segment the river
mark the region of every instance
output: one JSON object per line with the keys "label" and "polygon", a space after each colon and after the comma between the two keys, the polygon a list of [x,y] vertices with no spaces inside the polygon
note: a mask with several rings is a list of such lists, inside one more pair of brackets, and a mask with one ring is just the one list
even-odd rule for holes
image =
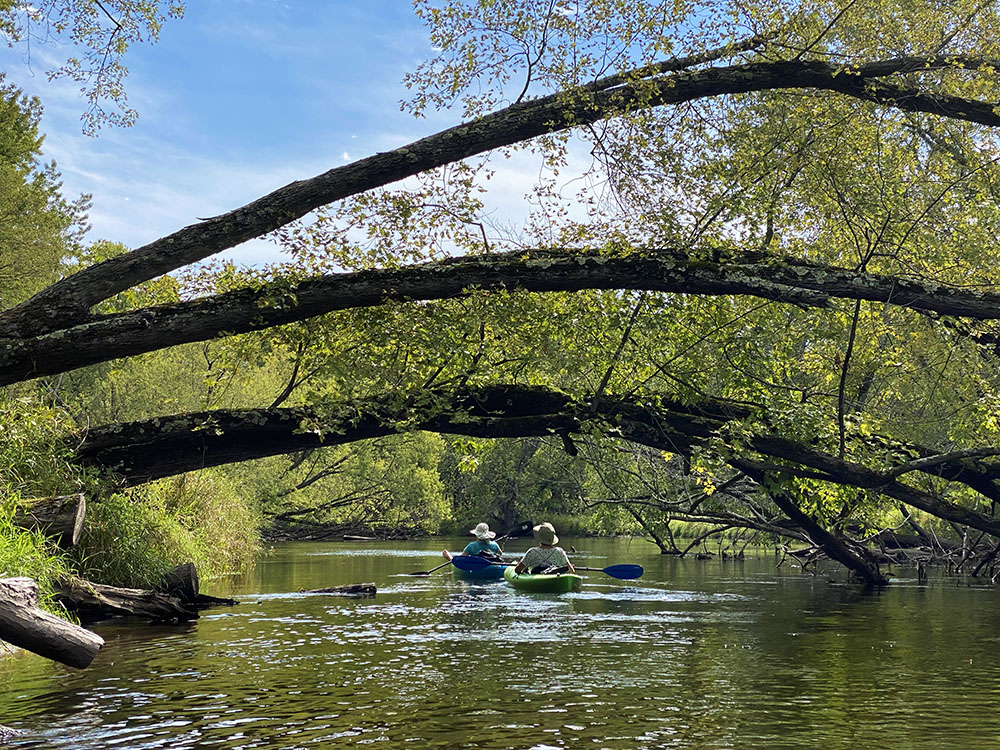
{"label": "river", "polygon": [[[11,746],[37,748],[305,748],[358,746],[432,748],[858,748],[1000,748],[1000,591],[940,578],[923,585],[898,573],[890,589],[874,595],[776,563],[766,551],[739,562],[666,558],[642,540],[562,540],[579,548],[575,562],[595,567],[636,562],[647,568],[641,580],[624,582],[590,572],[580,593],[549,595],[514,592],[505,583],[473,584],[454,579],[447,568],[425,578],[404,575],[440,564],[441,540],[397,543],[292,543],[277,545],[247,578],[202,586],[209,593],[239,598],[239,606],[206,610],[194,623],[176,626],[108,622],[93,627],[108,642],[89,668],[79,672],[27,653],[0,660],[0,723],[24,732]],[[297,593],[304,589],[376,581],[378,596],[366,599]],[[527,541],[512,541],[507,551],[524,550]]]}

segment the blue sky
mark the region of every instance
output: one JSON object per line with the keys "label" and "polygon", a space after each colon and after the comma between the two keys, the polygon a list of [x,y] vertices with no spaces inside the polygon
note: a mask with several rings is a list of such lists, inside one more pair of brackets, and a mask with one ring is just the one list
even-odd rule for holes
{"label": "blue sky", "polygon": [[[378,151],[388,150],[456,123],[458,115],[440,112],[420,121],[399,110],[399,101],[408,96],[401,77],[432,54],[425,30],[406,0],[312,0],[285,3],[272,0],[202,0],[190,3],[184,18],[166,23],[157,44],[132,47],[127,56],[129,101],[139,112],[139,122],[131,128],[104,128],[96,139],[82,134],[80,116],[85,106],[74,83],[47,80],[44,72],[70,53],[69,47],[33,45],[29,62],[22,49],[0,49],[0,59],[8,79],[43,101],[46,158],[54,158],[63,174],[66,194],[93,193],[91,239],[112,239],[135,247],[203,218],[234,208],[279,186]],[[270,245],[257,241],[227,255],[243,262],[258,263],[277,257]]]}

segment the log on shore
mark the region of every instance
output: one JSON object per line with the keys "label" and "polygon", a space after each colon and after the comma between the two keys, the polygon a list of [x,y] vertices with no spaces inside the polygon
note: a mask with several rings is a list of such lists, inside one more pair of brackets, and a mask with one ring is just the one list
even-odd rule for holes
{"label": "log on shore", "polygon": [[92,582],[74,577],[68,577],[55,582],[56,594],[59,601],[85,621],[92,621],[121,616],[136,616],[159,622],[179,622],[198,618],[198,613],[194,607],[183,603],[178,597],[156,591],[116,587]]}
{"label": "log on shore", "polygon": [[27,501],[18,509],[14,516],[13,522],[16,526],[31,530],[38,530],[56,539],[60,547],[66,548],[74,546],[78,543],[83,533],[86,510],[85,496],[81,493]]}
{"label": "log on shore", "polygon": [[57,617],[39,608],[37,583],[29,578],[0,579],[0,639],[24,649],[75,668],[82,669],[88,666],[105,642],[101,637],[84,628]]}
{"label": "log on shore", "polygon": [[375,583],[371,582],[308,590],[302,589],[299,593],[323,593],[336,594],[345,596],[374,597],[377,592]]}

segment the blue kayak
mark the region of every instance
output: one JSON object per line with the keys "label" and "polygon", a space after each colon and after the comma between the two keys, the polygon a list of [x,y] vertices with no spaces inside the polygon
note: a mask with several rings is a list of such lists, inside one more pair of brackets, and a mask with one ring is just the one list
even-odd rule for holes
{"label": "blue kayak", "polygon": [[[464,556],[457,555],[452,560],[452,569],[454,577],[465,580],[476,581],[498,581],[503,580],[505,565],[500,564],[496,565],[489,564],[485,565],[477,565],[473,570],[465,566],[461,566],[461,561],[457,566],[454,560],[458,560]],[[477,557],[477,562],[483,559]]]}

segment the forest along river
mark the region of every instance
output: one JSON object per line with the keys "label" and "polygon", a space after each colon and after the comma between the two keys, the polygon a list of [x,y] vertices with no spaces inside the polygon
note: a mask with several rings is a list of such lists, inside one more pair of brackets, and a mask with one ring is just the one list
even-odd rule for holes
{"label": "forest along river", "polygon": [[[766,551],[742,562],[664,558],[644,541],[574,540],[579,564],[642,563],[645,577],[628,583],[590,572],[580,593],[553,595],[516,593],[504,583],[468,584],[443,569],[427,579],[402,575],[441,563],[441,541],[391,543],[295,543],[278,545],[248,578],[206,591],[241,599],[237,607],[207,610],[194,624],[166,627],[138,623],[96,625],[107,644],[87,671],[75,671],[27,653],[0,660],[0,723],[24,731],[13,746],[67,748],[300,748],[412,743],[410,747],[545,748],[980,748],[1000,744],[1000,656],[1000,590],[898,577],[888,591],[873,596],[783,567]],[[380,589],[374,600],[299,594],[298,590],[374,580]],[[521,539],[508,545],[510,552],[529,546]]]}

